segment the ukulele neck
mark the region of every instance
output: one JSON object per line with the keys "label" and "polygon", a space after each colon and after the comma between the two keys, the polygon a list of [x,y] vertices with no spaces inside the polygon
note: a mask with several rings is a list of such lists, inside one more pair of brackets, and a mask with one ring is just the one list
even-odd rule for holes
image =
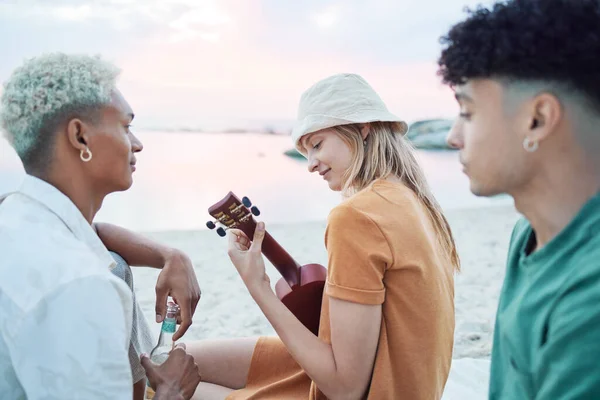
{"label": "ukulele neck", "polygon": [[300,266],[279,244],[268,232],[265,232],[265,236],[262,245],[262,252],[265,256],[281,274],[291,288],[300,284]]}

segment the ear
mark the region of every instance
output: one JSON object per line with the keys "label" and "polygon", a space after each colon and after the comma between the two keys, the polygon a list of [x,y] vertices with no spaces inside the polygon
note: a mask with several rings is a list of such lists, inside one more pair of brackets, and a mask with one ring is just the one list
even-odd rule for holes
{"label": "ear", "polygon": [[527,135],[528,138],[533,141],[540,142],[549,137],[556,129],[563,117],[563,108],[560,102],[556,96],[549,93],[542,93],[534,98],[532,101],[529,124]]}
{"label": "ear", "polygon": [[359,124],[360,129],[362,138],[364,140],[366,140],[367,136],[369,135],[371,126],[369,123],[364,123],[366,124]]}
{"label": "ear", "polygon": [[74,148],[79,151],[85,150],[88,145],[89,135],[89,129],[87,124],[78,118],[74,118],[69,120],[66,127],[66,131],[69,143]]}

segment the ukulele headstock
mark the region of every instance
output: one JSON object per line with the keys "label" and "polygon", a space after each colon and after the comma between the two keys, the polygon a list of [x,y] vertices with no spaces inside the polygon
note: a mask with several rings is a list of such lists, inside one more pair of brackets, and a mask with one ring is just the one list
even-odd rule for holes
{"label": "ukulele headstock", "polygon": [[256,222],[253,217],[261,214],[256,206],[253,206],[248,197],[244,197],[240,200],[233,192],[229,192],[222,200],[209,207],[208,212],[216,220],[207,222],[206,225],[210,230],[215,229],[217,225],[221,225],[216,230],[218,235],[224,237],[226,234],[226,230],[234,228],[242,230],[248,237],[253,237],[256,226]]}

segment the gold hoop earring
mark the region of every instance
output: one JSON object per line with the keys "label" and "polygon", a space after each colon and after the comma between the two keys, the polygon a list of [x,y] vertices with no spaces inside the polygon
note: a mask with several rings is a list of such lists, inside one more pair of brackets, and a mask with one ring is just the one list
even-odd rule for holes
{"label": "gold hoop earring", "polygon": [[[82,161],[87,163],[88,162],[92,159],[92,153],[91,151],[87,146],[85,150],[81,150],[80,154],[80,158]],[[83,155],[87,153],[87,155],[85,156]]]}
{"label": "gold hoop earring", "polygon": [[525,137],[523,144],[524,149],[528,152],[531,153],[535,152],[539,147],[539,143],[537,141],[533,141],[527,137]]}

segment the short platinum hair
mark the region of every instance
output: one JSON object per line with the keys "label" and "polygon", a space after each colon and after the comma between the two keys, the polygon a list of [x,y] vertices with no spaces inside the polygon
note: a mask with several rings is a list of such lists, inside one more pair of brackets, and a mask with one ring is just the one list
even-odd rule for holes
{"label": "short platinum hair", "polygon": [[118,68],[96,56],[51,53],[30,59],[14,71],[8,81],[4,83],[4,89],[0,102],[0,123],[7,138],[23,162],[30,160],[34,155],[48,157],[46,145],[53,142],[52,135],[58,124],[65,122],[65,118],[84,115],[85,113],[110,103],[116,80],[120,72]]}

